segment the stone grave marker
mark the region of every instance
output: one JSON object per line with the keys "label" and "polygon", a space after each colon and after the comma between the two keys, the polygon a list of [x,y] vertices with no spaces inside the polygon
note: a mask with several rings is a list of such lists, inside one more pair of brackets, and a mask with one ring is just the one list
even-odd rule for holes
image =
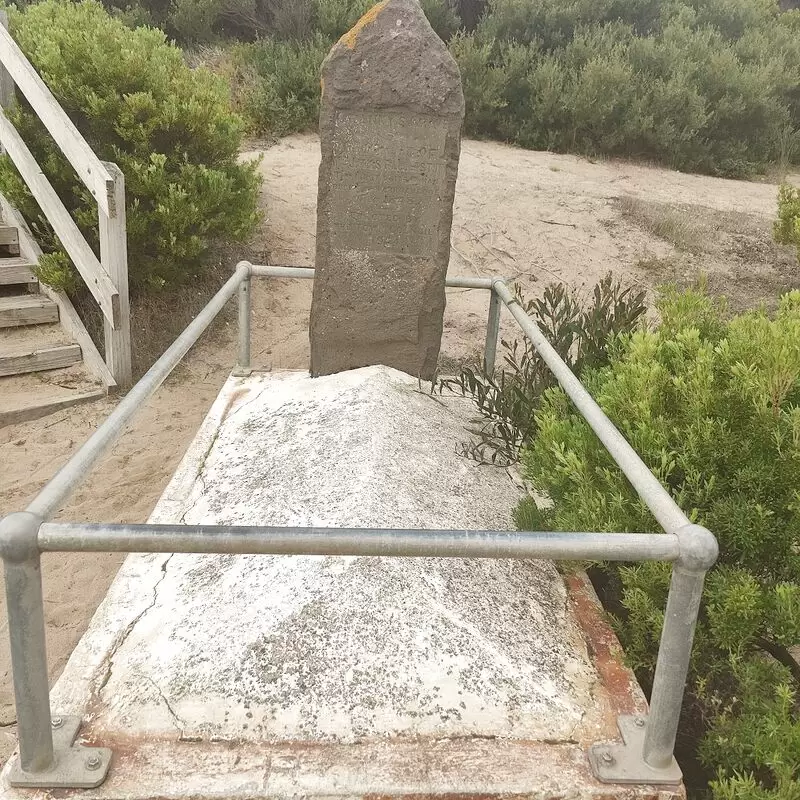
{"label": "stone grave marker", "polygon": [[323,64],[320,127],[321,151],[317,214],[316,272],[310,323],[311,375],[322,375],[373,364],[385,364],[427,380],[434,376],[441,342],[454,193],[457,174],[464,103],[458,68],[440,38],[433,31],[416,0],[385,0],[371,9],[333,48]]}

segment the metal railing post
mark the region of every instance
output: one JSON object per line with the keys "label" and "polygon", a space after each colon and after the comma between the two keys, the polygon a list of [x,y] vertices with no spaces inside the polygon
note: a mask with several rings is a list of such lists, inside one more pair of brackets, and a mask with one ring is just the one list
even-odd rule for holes
{"label": "metal railing post", "polygon": [[689,525],[676,531],[681,547],[681,555],[673,568],[658,655],[643,748],[643,758],[646,764],[655,769],[666,769],[672,764],[675,743],[698,615],[707,570],[716,562],[718,551],[717,539],[706,529],[697,525]]}
{"label": "metal railing post", "polygon": [[485,341],[483,365],[485,373],[490,375],[494,373],[495,367],[497,346],[499,337],[500,323],[500,317],[502,302],[493,287],[490,291],[490,300],[488,313],[486,337]]}
{"label": "metal railing post", "polygon": [[643,755],[644,761],[653,769],[666,769],[672,762],[676,738],[698,613],[704,584],[705,572],[692,572],[675,565],[672,574],[650,703],[650,711],[645,732]]}
{"label": "metal railing post", "polygon": [[59,716],[51,717],[40,557],[38,538],[42,517],[28,512],[17,512],[0,519],[0,555],[4,562],[8,624],[17,724],[19,755],[11,764],[7,777],[11,786],[59,788],[94,788],[104,781],[110,765],[111,751],[107,748],[89,747],[75,742],[81,723],[80,716]]}
{"label": "metal railing post", "polygon": [[706,529],[696,524],[687,524],[676,530],[680,555],[674,563],[648,716],[622,715],[616,720],[624,743],[609,745],[603,744],[593,745],[588,751],[594,774],[602,781],[612,783],[679,783],[682,777],[680,768],[674,757],[674,749],[705,575],[717,559],[718,547],[715,537]]}
{"label": "metal railing post", "polygon": [[40,557],[37,541],[38,531],[41,519],[32,514],[22,512],[9,515],[0,521],[0,550],[4,564],[9,637],[17,720],[20,766],[26,772],[40,772],[49,769],[54,764],[54,753],[50,709]]}
{"label": "metal railing post", "polygon": [[250,263],[242,262],[239,266],[244,266],[248,269],[241,281],[238,292],[238,353],[237,364],[234,374],[239,375],[248,375],[251,371],[251,267]]}

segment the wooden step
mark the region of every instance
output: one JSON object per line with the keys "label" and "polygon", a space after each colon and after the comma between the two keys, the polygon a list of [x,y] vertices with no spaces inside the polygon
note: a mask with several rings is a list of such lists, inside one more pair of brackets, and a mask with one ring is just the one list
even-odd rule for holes
{"label": "wooden step", "polygon": [[11,254],[19,255],[19,236],[17,228],[0,224],[0,248]]}
{"label": "wooden step", "polygon": [[27,284],[37,284],[37,280],[31,269],[33,265],[25,259],[20,257],[12,257],[4,258],[0,257],[0,285]]}
{"label": "wooden step", "polygon": [[81,347],[76,344],[65,344],[41,348],[33,351],[20,350],[5,352],[0,351],[0,377],[30,372],[62,368],[71,366],[81,361]]}
{"label": "wooden step", "polygon": [[57,305],[51,300],[41,295],[35,294],[31,295],[17,295],[5,297],[0,297],[0,328],[57,322],[59,318]]}
{"label": "wooden step", "polygon": [[86,391],[62,391],[57,395],[50,396],[47,392],[38,391],[29,397],[13,398],[0,408],[0,428],[8,425],[17,424],[36,419],[77,404],[97,400],[106,397],[106,392],[101,389],[93,389]]}

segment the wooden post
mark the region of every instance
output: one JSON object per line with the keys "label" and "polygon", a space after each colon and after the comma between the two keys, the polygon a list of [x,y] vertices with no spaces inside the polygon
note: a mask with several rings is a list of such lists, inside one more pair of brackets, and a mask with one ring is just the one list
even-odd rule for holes
{"label": "wooden post", "polygon": [[107,319],[104,320],[106,363],[119,387],[123,389],[128,388],[132,382],[131,342],[126,224],[125,188],[124,175],[114,163],[102,162],[114,179],[112,194],[109,198],[110,214],[106,214],[101,206],[98,207],[101,263],[114,284],[119,294],[119,323],[115,330]]}
{"label": "wooden post", "polygon": [[[15,86],[12,77],[0,62],[0,107],[5,110],[11,108],[15,102]],[[8,17],[6,9],[0,9],[0,24],[3,28],[8,29]]]}
{"label": "wooden post", "polygon": [[[15,85],[10,75],[0,61],[0,113],[11,108],[15,103]],[[8,15],[6,9],[0,9],[0,26],[8,30]],[[5,154],[5,149],[0,143],[0,155]]]}

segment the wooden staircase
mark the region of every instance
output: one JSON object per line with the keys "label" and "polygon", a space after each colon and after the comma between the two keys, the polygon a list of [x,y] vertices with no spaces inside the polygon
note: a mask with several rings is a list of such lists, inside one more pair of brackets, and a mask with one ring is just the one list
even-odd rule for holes
{"label": "wooden staircase", "polygon": [[84,362],[87,348],[93,366],[102,361],[66,296],[40,284],[33,271],[40,252],[18,215],[2,201],[3,218],[0,222],[0,427],[40,417],[68,406],[105,396],[110,386],[107,375],[93,375]]}
{"label": "wooden staircase", "polygon": [[[38,282],[34,274],[41,252],[22,216],[0,193],[0,426],[27,420],[132,384],[125,183],[123,172],[114,164],[99,159],[10,34],[6,10],[0,9],[0,152],[10,159],[82,280],[84,287],[102,313],[104,353],[102,357],[66,294]],[[78,179],[94,199],[97,209],[97,248],[92,248],[6,112],[24,98],[50,136],[52,145],[72,166]]]}

